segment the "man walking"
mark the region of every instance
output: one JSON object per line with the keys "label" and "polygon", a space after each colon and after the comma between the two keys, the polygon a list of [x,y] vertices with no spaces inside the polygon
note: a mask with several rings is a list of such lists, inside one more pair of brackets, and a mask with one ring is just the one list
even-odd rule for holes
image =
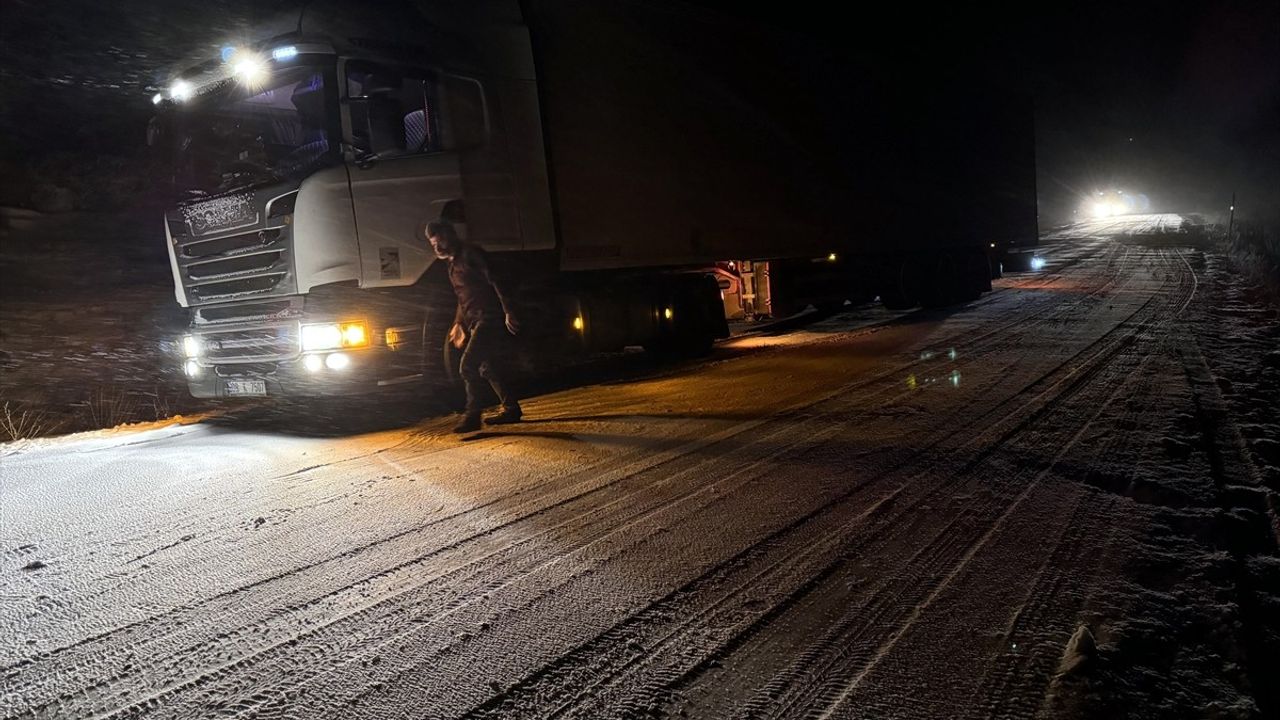
{"label": "man walking", "polygon": [[457,299],[457,314],[447,339],[453,346],[463,350],[460,368],[466,391],[466,407],[464,417],[454,429],[455,433],[472,432],[481,428],[481,378],[487,380],[502,404],[502,413],[484,419],[487,424],[495,425],[519,422],[522,416],[521,407],[504,378],[503,356],[508,334],[515,335],[519,330],[519,324],[512,312],[508,297],[491,275],[487,255],[481,248],[461,241],[451,223],[440,221],[426,225],[426,235],[437,257],[448,262],[448,274]]}

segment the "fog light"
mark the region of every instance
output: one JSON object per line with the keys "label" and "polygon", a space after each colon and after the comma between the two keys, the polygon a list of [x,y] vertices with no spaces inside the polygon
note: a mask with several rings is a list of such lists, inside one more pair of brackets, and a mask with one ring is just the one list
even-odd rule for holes
{"label": "fog light", "polygon": [[306,355],[303,359],[303,364],[306,370],[313,372],[321,370],[324,365],[324,360],[318,355]]}
{"label": "fog light", "polygon": [[350,359],[345,353],[334,353],[329,355],[325,359],[325,365],[332,370],[340,370],[346,368],[350,363]]}
{"label": "fog light", "polygon": [[197,361],[193,359],[187,361],[185,365],[185,371],[188,377],[197,377],[200,375],[201,369]]}

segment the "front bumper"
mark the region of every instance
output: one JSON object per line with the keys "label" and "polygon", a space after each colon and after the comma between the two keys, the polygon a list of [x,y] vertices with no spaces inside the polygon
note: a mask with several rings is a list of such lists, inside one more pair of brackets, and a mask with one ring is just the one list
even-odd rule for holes
{"label": "front bumper", "polygon": [[[196,309],[189,329],[190,346],[185,338],[177,343],[192,396],[200,398],[218,398],[292,396],[300,397],[365,395],[389,389],[402,389],[422,379],[422,305],[404,302],[381,307],[368,302],[371,295],[353,289],[329,288],[329,292],[267,301],[255,301]],[[307,324],[353,322],[364,322],[368,344],[322,351],[302,352],[302,327]]]}
{"label": "front bumper", "polygon": [[[233,363],[200,365],[194,375],[187,374],[190,393],[196,398],[231,398],[254,397],[259,388],[269,397],[315,397],[365,395],[397,389],[421,380],[422,374],[409,372],[396,366],[393,352],[384,347],[372,347],[329,353],[313,353],[316,358],[309,369],[305,356],[265,363]],[[347,359],[346,366],[336,369],[328,365],[325,360],[336,353]],[[253,390],[252,394],[245,395],[245,389]]]}

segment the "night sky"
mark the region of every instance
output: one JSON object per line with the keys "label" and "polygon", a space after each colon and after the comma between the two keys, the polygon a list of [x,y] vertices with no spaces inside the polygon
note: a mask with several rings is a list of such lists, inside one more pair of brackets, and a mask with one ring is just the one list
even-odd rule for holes
{"label": "night sky", "polygon": [[[887,67],[906,60],[948,67],[958,55],[979,54],[1033,91],[1037,108],[1038,166],[1042,227],[1069,220],[1083,192],[1120,187],[1149,195],[1156,211],[1223,211],[1235,189],[1241,214],[1275,218],[1280,209],[1280,2],[1251,2],[1067,5],[1050,9],[978,10],[963,6],[926,14],[923,4],[892,12],[804,10],[802,2],[733,12],[840,49],[872,43]],[[119,0],[115,2],[7,0],[0,6],[0,158],[6,173],[3,203],[21,202],[13,179],[49,154],[140,155],[150,97],[177,58],[203,52],[209,56],[256,17],[292,4],[287,2]]]}

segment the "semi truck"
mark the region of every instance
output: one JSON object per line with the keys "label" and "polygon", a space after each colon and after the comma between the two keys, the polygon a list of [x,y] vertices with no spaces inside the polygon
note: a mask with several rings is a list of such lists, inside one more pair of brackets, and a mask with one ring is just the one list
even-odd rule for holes
{"label": "semi truck", "polygon": [[787,316],[809,306],[828,308],[877,298],[895,309],[973,300],[1037,238],[1031,105],[1009,88],[982,89],[972,78],[943,78],[855,53],[834,59],[799,36],[678,0],[608,3],[490,1],[415,6],[400,14],[311,1],[281,24],[256,24],[257,42],[233,45],[168,77],[148,131],[174,199],[163,221],[177,301],[189,310],[190,326],[175,344],[193,396],[202,397],[342,395],[414,391],[450,374],[445,336],[456,311],[447,277],[422,232],[427,221],[442,219],[489,253],[495,272],[516,296],[523,354],[587,353],[639,346],[658,353],[697,354],[728,335],[727,319]]}

